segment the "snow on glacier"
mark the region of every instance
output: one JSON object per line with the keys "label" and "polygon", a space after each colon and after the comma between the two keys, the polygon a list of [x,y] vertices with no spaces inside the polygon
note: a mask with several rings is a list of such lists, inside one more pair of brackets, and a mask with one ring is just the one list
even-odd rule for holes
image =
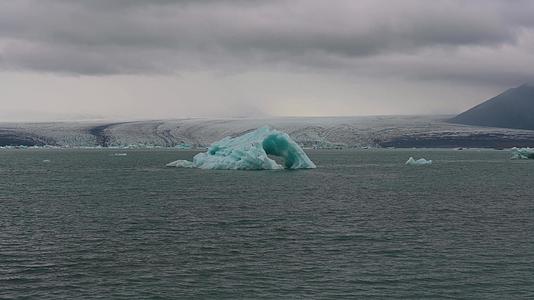
{"label": "snow on glacier", "polygon": [[511,149],[511,153],[512,153],[511,159],[534,159],[534,148],[517,148],[515,147]]}
{"label": "snow on glacier", "polygon": [[[316,168],[316,166],[309,158],[299,145],[294,141],[285,133],[265,126],[237,137],[226,137],[221,140],[214,143],[210,146],[207,152],[195,155],[192,162],[188,161],[180,160],[169,163],[167,166],[174,167],[191,167],[205,169],[251,170],[296,169]],[[277,156],[283,158],[283,166],[279,164],[267,155]]]}
{"label": "snow on glacier", "polygon": [[432,160],[427,160],[423,158],[416,160],[412,157],[410,157],[406,162],[405,164],[408,165],[418,165],[416,166],[423,165],[428,165],[432,164]]}

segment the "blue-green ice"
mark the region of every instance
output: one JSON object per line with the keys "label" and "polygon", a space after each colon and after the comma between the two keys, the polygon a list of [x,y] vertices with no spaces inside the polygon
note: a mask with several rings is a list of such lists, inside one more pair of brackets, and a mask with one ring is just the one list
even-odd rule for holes
{"label": "blue-green ice", "polygon": [[[179,160],[166,164],[170,167],[188,167],[206,169],[250,170],[296,169],[316,168],[316,166],[309,158],[300,146],[294,141],[286,133],[266,127],[262,127],[237,137],[226,137],[221,140],[214,143],[210,146],[207,152],[195,155],[192,162],[189,161]],[[269,155],[281,157],[284,160],[282,166],[268,156]]]}
{"label": "blue-green ice", "polygon": [[511,159],[534,159],[534,148],[515,148],[515,147],[511,149],[511,153],[512,153]]}

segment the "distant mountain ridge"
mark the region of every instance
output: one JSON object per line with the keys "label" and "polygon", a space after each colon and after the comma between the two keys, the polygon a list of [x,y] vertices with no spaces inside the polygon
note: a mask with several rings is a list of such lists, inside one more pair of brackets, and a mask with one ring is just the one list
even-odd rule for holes
{"label": "distant mountain ridge", "polygon": [[506,128],[534,130],[534,85],[530,84],[524,84],[518,87],[510,89],[501,94],[486,101],[464,112],[449,120],[448,122],[460,124],[482,126]]}

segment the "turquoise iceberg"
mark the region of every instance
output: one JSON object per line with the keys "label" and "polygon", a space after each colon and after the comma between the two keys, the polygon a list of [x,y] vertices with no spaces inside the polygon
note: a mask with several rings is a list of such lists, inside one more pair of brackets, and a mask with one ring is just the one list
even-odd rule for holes
{"label": "turquoise iceberg", "polygon": [[511,149],[511,155],[512,153],[511,159],[534,159],[534,148],[527,148],[529,147],[523,148],[517,148],[515,147]]}
{"label": "turquoise iceberg", "polygon": [[[300,169],[316,168],[316,166],[309,158],[299,145],[293,140],[286,133],[266,127],[262,127],[237,137],[226,137],[221,140],[214,143],[210,146],[207,152],[195,155],[192,162],[188,161],[180,160],[169,163],[167,166],[172,167],[191,167],[203,169],[248,170]],[[275,160],[271,159],[269,155],[281,157],[283,160],[283,165],[278,164]]]}

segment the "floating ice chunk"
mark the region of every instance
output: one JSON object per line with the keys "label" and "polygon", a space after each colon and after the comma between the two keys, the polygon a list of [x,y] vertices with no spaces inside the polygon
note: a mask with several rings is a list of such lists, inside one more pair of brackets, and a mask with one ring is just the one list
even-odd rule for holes
{"label": "floating ice chunk", "polygon": [[[192,162],[184,161],[177,161],[167,164],[167,166],[186,167],[192,167],[204,169],[262,170],[265,169],[292,169],[315,168],[315,164],[311,161],[299,145],[289,137],[286,133],[266,127],[262,127],[237,137],[227,137],[212,144],[209,148],[207,152],[195,155]],[[284,160],[283,166],[278,164],[275,160],[271,159],[268,155],[279,156]]]}
{"label": "floating ice chunk", "polygon": [[174,146],[175,148],[183,150],[188,150],[192,148],[193,148],[192,145],[185,143],[180,143],[182,144],[178,144]]}
{"label": "floating ice chunk", "polygon": [[127,153],[114,153],[113,156],[127,156]]}
{"label": "floating ice chunk", "polygon": [[45,159],[41,162],[45,163],[49,163],[52,161],[48,159]]}
{"label": "floating ice chunk", "polygon": [[167,164],[166,163],[166,167],[177,167],[188,168],[192,168],[194,167],[193,162],[185,160],[177,160],[172,162],[171,162]]}
{"label": "floating ice chunk", "polygon": [[405,164],[408,165],[428,165],[432,164],[432,160],[427,160],[423,158],[416,160],[412,157],[410,157],[406,162]]}
{"label": "floating ice chunk", "polygon": [[512,153],[511,159],[534,159],[534,148],[517,148],[515,147],[511,149],[511,153]]}

